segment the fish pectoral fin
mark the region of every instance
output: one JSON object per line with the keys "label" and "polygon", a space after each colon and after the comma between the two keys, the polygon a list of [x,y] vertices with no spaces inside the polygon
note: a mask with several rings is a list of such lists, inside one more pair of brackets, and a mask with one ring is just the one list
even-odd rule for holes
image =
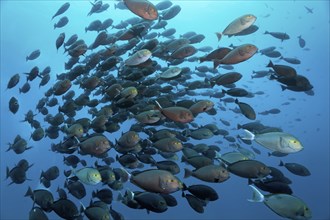
{"label": "fish pectoral fin", "polygon": [[214,181],[216,183],[220,182],[220,179],[219,178],[215,178]]}
{"label": "fish pectoral fin", "polygon": [[159,178],[159,185],[161,189],[165,190],[166,188],[166,184],[164,180],[160,177]]}

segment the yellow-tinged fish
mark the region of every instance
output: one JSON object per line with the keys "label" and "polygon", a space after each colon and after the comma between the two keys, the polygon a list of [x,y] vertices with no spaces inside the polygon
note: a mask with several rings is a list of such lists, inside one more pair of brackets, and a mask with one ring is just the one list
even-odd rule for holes
{"label": "yellow-tinged fish", "polygon": [[125,61],[125,65],[130,66],[135,66],[145,62],[146,61],[150,58],[152,54],[149,50],[145,49],[143,49],[138,51],[131,56]]}
{"label": "yellow-tinged fish", "polygon": [[286,218],[290,219],[303,220],[311,219],[312,215],[311,211],[305,202],[299,198],[292,195],[286,194],[272,194],[264,195],[255,187],[251,185],[250,186],[253,190],[253,197],[252,199],[248,199],[248,201],[253,202],[262,202],[274,212],[280,216]]}
{"label": "yellow-tinged fish", "polygon": [[273,151],[284,153],[293,153],[301,151],[303,147],[299,140],[290,134],[289,134],[282,132],[272,132],[260,134],[255,134],[245,129],[243,130],[245,131],[247,136],[242,138],[242,139],[247,140],[254,140],[259,144]]}
{"label": "yellow-tinged fish", "polygon": [[176,77],[179,76],[180,72],[181,74],[182,69],[179,67],[172,67],[168,69],[167,70],[160,74],[160,78],[163,79],[171,79]]}
{"label": "yellow-tinged fish", "polygon": [[216,32],[216,34],[219,42],[222,36],[223,35],[227,35],[231,36],[232,35],[237,34],[248,28],[252,25],[253,25],[256,20],[256,16],[255,16],[251,14],[247,14],[238,18],[233,21],[227,26],[223,32]]}
{"label": "yellow-tinged fish", "polygon": [[124,2],[128,9],[135,14],[144,19],[149,20],[154,20],[158,19],[158,12],[156,7],[150,2],[146,0],[124,0]]}
{"label": "yellow-tinged fish", "polygon": [[89,185],[95,185],[102,181],[101,175],[97,169],[88,167],[87,168],[83,168],[78,170],[74,170],[73,173],[73,175],[77,177],[81,182],[86,184]]}

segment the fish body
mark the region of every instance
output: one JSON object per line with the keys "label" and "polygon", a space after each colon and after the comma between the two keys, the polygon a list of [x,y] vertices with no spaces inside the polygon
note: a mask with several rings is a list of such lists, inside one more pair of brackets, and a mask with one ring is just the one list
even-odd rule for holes
{"label": "fish body", "polygon": [[274,212],[280,216],[285,218],[299,220],[304,220],[311,219],[312,215],[311,211],[305,202],[299,198],[292,195],[286,194],[273,194],[263,195],[258,189],[251,185],[250,186],[253,191],[253,198],[248,200],[248,201],[253,202],[262,202],[269,208]]}
{"label": "fish body", "polygon": [[279,152],[284,153],[293,153],[301,151],[303,147],[299,140],[290,134],[289,134],[282,132],[272,132],[260,134],[254,134],[247,130],[243,130],[246,132],[247,136],[242,139],[250,140],[254,140],[259,144],[270,150]]}
{"label": "fish body", "polygon": [[222,36],[223,35],[233,35],[237,34],[250,27],[256,21],[257,17],[251,14],[246,14],[236,19],[229,24],[222,33],[218,32],[216,33],[219,42]]}
{"label": "fish body", "polygon": [[124,2],[128,9],[135,14],[144,19],[149,20],[154,20],[158,19],[158,11],[156,7],[150,2],[147,0],[124,0]]}
{"label": "fish body", "polygon": [[214,60],[214,69],[217,68],[218,65],[223,64],[236,64],[244,61],[249,59],[250,58],[256,53],[258,49],[255,45],[251,44],[244,44],[235,48],[228,53],[222,59],[218,60]]}
{"label": "fish body", "polygon": [[130,66],[136,66],[147,61],[151,56],[152,54],[149,50],[145,49],[143,49],[138,51],[131,56],[125,61],[125,65]]}

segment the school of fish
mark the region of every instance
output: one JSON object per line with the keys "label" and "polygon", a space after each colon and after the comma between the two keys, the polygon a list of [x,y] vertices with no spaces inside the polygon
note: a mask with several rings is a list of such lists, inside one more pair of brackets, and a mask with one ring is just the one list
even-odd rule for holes
{"label": "school of fish", "polygon": [[[66,72],[52,75],[50,65],[42,70],[37,66],[23,74],[13,74],[7,85],[7,90],[18,89],[19,93],[28,93],[32,85],[45,90],[36,106],[36,111],[28,109],[22,122],[31,125],[32,131],[30,138],[18,133],[7,149],[17,154],[35,150],[30,142],[48,139],[52,142],[48,147],[56,157],[61,155],[66,170],[61,170],[56,165],[41,171],[40,182],[45,187],[32,189],[29,185],[25,196],[31,198],[33,204],[30,213],[26,213],[27,219],[48,219],[47,213],[54,212],[62,219],[125,219],[125,215],[114,210],[111,205],[114,199],[131,209],[145,209],[149,212],[162,213],[178,204],[177,197],[172,195],[179,191],[194,212],[203,213],[208,203],[219,199],[218,192],[210,186],[231,180],[232,175],[246,179],[252,189],[250,202],[263,202],[269,209],[283,218],[294,219],[311,219],[312,213],[305,201],[293,194],[290,180],[277,168],[269,166],[260,160],[261,147],[274,158],[302,151],[305,145],[295,135],[276,127],[264,125],[258,120],[258,115],[279,114],[282,110],[275,108],[257,113],[249,103],[243,102],[241,98],[251,98],[255,95],[244,88],[236,87],[235,83],[242,80],[242,74],[234,71],[234,66],[244,62],[254,62],[254,56],[267,56],[270,60],[263,71],[253,71],[251,78],[269,78],[269,83],[278,83],[283,92],[304,92],[308,95],[313,95],[313,85],[303,73],[298,73],[294,66],[301,63],[297,58],[283,57],[274,45],[263,49],[248,42],[235,46],[213,48],[212,46],[197,47],[204,39],[213,37],[219,41],[223,38],[257,34],[277,38],[281,41],[292,40],[287,33],[266,30],[263,35],[255,24],[258,18],[253,13],[234,17],[228,25],[221,25],[224,31],[214,30],[215,36],[206,36],[191,31],[176,37],[176,29],[166,26],[184,9],[168,0],[158,1],[156,5],[147,0],[125,0],[116,2],[113,9],[106,3],[98,0],[91,2],[91,10],[83,16],[96,16],[100,13],[108,13],[112,10],[130,10],[133,17],[117,24],[115,18],[94,21],[84,27],[85,32],[98,32],[97,36],[91,45],[87,45],[83,38],[75,34],[68,38],[64,30],[56,40],[54,49],[65,52],[69,57],[64,66]],[[9,185],[25,183],[34,164],[22,158],[14,167],[6,166],[6,176]],[[236,127],[242,134],[237,137],[230,134],[230,123],[223,114],[220,121],[213,121],[211,117],[229,109],[229,102],[237,106],[233,111],[251,122]],[[68,1],[60,7],[50,19],[58,21],[53,25],[55,29],[65,30],[65,26],[70,22],[67,16],[62,15],[71,8]],[[279,167],[284,167],[294,175],[305,176],[312,175],[307,168],[299,163],[285,162],[285,158],[279,162]],[[16,115],[26,110],[19,108],[20,97],[8,97],[9,111]],[[58,187],[56,196],[51,182],[60,176],[65,177],[64,188]],[[25,58],[26,62],[37,60],[43,53],[37,48]],[[218,143],[208,145],[201,142],[197,145],[193,140],[205,140],[218,135]],[[86,193],[86,186],[103,185],[102,189],[93,191],[91,195]],[[79,199],[90,196],[91,202],[86,208],[84,203],[79,206]],[[195,178],[198,184],[186,186],[184,178]],[[132,191],[125,186],[128,180],[140,190]],[[298,42],[302,49],[307,42],[299,35]],[[133,125],[128,129],[121,125],[128,120]],[[114,139],[111,134],[121,132],[120,139]],[[203,118],[204,124],[195,123],[196,117]],[[202,62],[210,63],[212,67],[197,65]],[[273,64],[274,58],[279,58],[281,64]],[[229,151],[222,149],[223,144],[231,147]],[[219,68],[230,71],[220,75]],[[186,166],[182,171],[180,162]],[[204,96],[200,100],[193,96]],[[180,172],[185,177],[179,178]],[[190,67],[196,64],[195,70]],[[206,90],[200,93],[198,89]]]}

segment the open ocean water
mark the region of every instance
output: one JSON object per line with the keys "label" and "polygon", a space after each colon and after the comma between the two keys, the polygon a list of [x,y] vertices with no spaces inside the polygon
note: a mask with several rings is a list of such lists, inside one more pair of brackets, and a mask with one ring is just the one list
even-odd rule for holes
{"label": "open ocean water", "polygon": [[[148,78],[152,78],[164,71],[157,69],[155,73],[126,82],[125,86],[132,85],[138,87],[138,95],[133,99],[135,104],[145,101],[155,104],[154,100],[165,95],[169,101],[190,100],[211,100],[214,104],[213,113],[202,112],[191,122],[179,127],[172,124],[141,125],[138,133],[141,140],[149,139],[146,129],[154,128],[158,130],[167,127],[181,135],[183,144],[196,144],[215,145],[221,149],[218,155],[237,150],[232,144],[237,144],[253,153],[253,148],[259,149],[260,154],[255,153],[255,159],[265,164],[280,169],[292,182],[290,186],[294,196],[301,198],[308,206],[312,213],[312,219],[329,219],[329,172],[329,1],[196,1],[171,1],[175,5],[180,6],[181,10],[176,16],[168,20],[165,29],[148,28],[140,38],[136,38],[139,43],[148,41],[144,35],[152,33],[161,33],[166,29],[174,28],[176,32],[167,38],[161,34],[155,36],[159,45],[165,45],[165,41],[178,39],[185,33],[193,31],[205,37],[199,42],[190,44],[196,49],[208,46],[213,50],[222,47],[230,48],[248,43],[256,46],[259,51],[246,61],[232,65],[232,70],[224,69],[222,63],[214,74],[212,60],[201,63],[196,59],[210,53],[198,50],[179,64],[169,65],[191,69],[177,78],[166,81],[157,80],[153,83],[163,87],[167,85],[173,86],[170,92],[159,92],[154,96],[147,97],[142,91],[143,82]],[[69,1],[70,7],[62,14],[51,19],[56,12],[66,1],[8,1],[1,1],[1,89],[1,189],[1,219],[28,219],[33,205],[31,198],[24,196],[29,186],[33,190],[46,188],[40,182],[40,174],[52,166],[58,166],[60,173],[48,189],[53,195],[55,201],[59,199],[57,191],[58,187],[65,190],[68,198],[80,209],[82,203],[87,208],[92,198],[92,191],[111,188],[101,183],[94,185],[83,185],[86,189],[86,196],[80,200],[72,196],[64,186],[66,179],[64,172],[73,168],[64,164],[63,157],[70,155],[51,151],[51,145],[61,143],[67,136],[61,130],[57,139],[44,137],[39,141],[32,140],[31,135],[35,129],[23,121],[26,113],[31,109],[35,115],[34,119],[39,122],[42,129],[46,130],[50,125],[36,108],[37,103],[45,96],[45,92],[58,81],[57,75],[70,72],[64,65],[70,58],[62,46],[57,50],[55,44],[56,40],[61,33],[65,33],[65,43],[74,33],[90,47],[98,35],[97,31],[85,32],[85,28],[93,21],[111,18],[114,26],[136,16],[130,10],[115,8],[119,1],[102,1],[103,5],[109,4],[109,8],[101,13],[93,13],[87,16],[92,7],[91,1]],[[252,198],[252,190],[248,185],[248,179],[230,173],[230,178],[220,183],[209,183],[193,177],[184,178],[184,168],[194,170],[192,166],[181,161],[182,152],[178,151],[176,161],[181,171],[175,176],[187,185],[203,184],[215,189],[220,199],[208,202],[204,207],[203,213],[196,212],[182,195],[181,190],[171,193],[177,200],[177,205],[161,213],[149,212],[144,209],[131,209],[116,199],[120,191],[123,195],[126,190],[144,191],[130,182],[124,182],[121,190],[111,189],[113,193],[112,208],[123,215],[125,219],[282,219],[263,203],[253,203],[246,200]],[[303,146],[303,150],[283,157],[269,156],[269,150],[253,141],[252,145],[244,144],[236,135],[244,136],[244,131],[236,126],[257,121],[266,126],[279,128],[297,138]],[[225,102],[224,98],[237,98],[226,94],[221,99],[216,96],[229,88],[217,85],[211,88],[205,79],[233,71],[240,73],[242,77],[235,85],[248,91],[253,97],[237,97],[240,102],[248,103],[256,113],[256,120],[250,120],[240,113],[235,113],[236,103]],[[310,91],[293,91],[289,89],[282,91],[280,82],[269,77],[253,78],[253,71],[271,70],[267,66],[270,60],[276,65],[286,65],[294,68],[298,74],[307,78],[313,87]],[[235,19],[246,14],[253,14],[257,18],[254,24],[259,29],[251,34],[239,36],[223,36],[219,42],[215,32],[221,32]],[[207,124],[213,124],[229,133],[235,139],[231,142],[221,135],[214,135],[209,139],[198,140],[183,135]],[[18,92],[26,81],[26,74],[36,65],[41,73],[48,65],[51,69],[49,82],[44,86],[39,86],[41,76],[29,82],[31,88],[26,94]],[[131,114],[118,122],[119,130],[112,133],[106,131],[102,133],[113,144],[137,122]],[[12,183],[10,171],[22,158],[34,165],[26,171],[26,180],[20,184]],[[286,163],[297,163],[306,167],[312,175],[304,176],[295,175],[279,164],[281,160]],[[125,68],[123,62],[138,48],[123,49],[128,40],[119,40],[114,42],[123,52],[115,56],[120,57],[117,67]],[[20,154],[8,149],[8,143],[13,143],[17,135],[21,136],[31,148]],[[279,58],[262,55],[260,50],[273,46],[285,58],[294,58],[299,60],[301,64],[293,64]],[[86,161],[88,167],[95,167],[94,162],[105,165],[101,158],[80,154],[77,149],[73,154]],[[103,83],[93,90],[89,96],[89,100],[96,99],[100,103],[95,107],[99,110],[104,105],[115,104],[115,101],[100,102],[104,95],[93,95],[99,88],[105,87]],[[93,116],[88,112],[92,108],[85,105],[81,110],[76,105],[74,119],[86,117],[93,121]],[[82,60],[112,44],[107,44],[88,50],[79,57],[79,65],[86,65]],[[151,60],[156,62],[164,69],[170,61],[170,53],[163,57],[151,55]],[[55,115],[63,104],[62,95],[56,97],[60,103],[52,107],[46,106],[49,114]],[[9,80],[17,72],[20,76],[20,81],[14,88],[6,89]],[[107,119],[114,120],[115,116],[129,111],[129,106],[113,107],[115,113]],[[18,100],[19,108],[15,114],[9,111],[9,101],[13,96]],[[104,81],[109,74],[119,80],[118,69],[106,70],[100,78]],[[75,84],[79,79],[74,79],[70,90],[75,91],[75,99],[85,91]],[[283,41],[264,32],[286,33],[290,38]],[[54,24],[65,16],[70,20],[64,27],[54,29]],[[130,23],[126,28],[107,28],[108,37],[131,27]],[[26,57],[33,51],[40,49],[40,56],[33,60],[26,61]],[[201,88],[187,88],[191,81],[201,81]],[[122,155],[113,148],[107,152],[110,157],[115,158]],[[54,211],[45,212],[49,219],[61,219]],[[82,73],[89,77],[98,72],[96,67]],[[149,164],[144,164],[144,168],[126,169],[130,172],[137,170],[146,170],[152,168]],[[275,114],[259,114],[274,108],[281,111]],[[206,72],[196,74],[200,66],[209,67]],[[153,158],[157,161],[166,160],[157,153]],[[110,167],[119,168],[124,166],[115,161]],[[302,47],[299,43],[298,35],[307,43]],[[92,128],[83,135],[96,133]],[[220,164],[219,160],[214,159],[214,164]],[[229,125],[222,123],[220,119],[227,121]],[[161,1],[150,1],[156,5]],[[160,17],[165,13],[159,10]],[[260,190],[265,195],[270,193]],[[79,163],[78,168],[84,167]]]}

